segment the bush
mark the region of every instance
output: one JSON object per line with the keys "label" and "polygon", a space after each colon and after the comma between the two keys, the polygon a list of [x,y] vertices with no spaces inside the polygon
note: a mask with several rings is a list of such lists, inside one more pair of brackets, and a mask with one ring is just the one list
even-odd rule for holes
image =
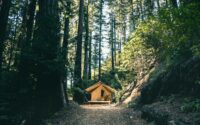
{"label": "bush", "polygon": [[73,90],[73,94],[74,92],[73,96],[73,100],[80,104],[85,103],[83,102],[87,102],[86,93],[85,91],[77,87],[76,86]]}
{"label": "bush", "polygon": [[190,100],[186,100],[186,101],[181,107],[181,111],[186,113],[191,112],[200,112],[200,99],[196,99],[196,100],[189,102],[188,101]]}

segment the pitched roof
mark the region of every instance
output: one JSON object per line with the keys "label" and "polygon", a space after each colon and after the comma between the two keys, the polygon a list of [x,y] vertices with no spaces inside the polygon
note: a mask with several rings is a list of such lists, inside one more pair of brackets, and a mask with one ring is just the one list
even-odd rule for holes
{"label": "pitched roof", "polygon": [[86,92],[91,92],[97,88],[101,85],[103,85],[103,87],[107,89],[109,91],[113,93],[115,93],[116,90],[107,85],[100,81],[95,84],[91,86],[84,90],[88,91]]}

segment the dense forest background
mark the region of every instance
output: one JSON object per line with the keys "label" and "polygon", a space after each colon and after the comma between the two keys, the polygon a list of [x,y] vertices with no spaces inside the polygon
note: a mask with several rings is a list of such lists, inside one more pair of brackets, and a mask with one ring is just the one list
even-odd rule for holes
{"label": "dense forest background", "polygon": [[[143,79],[146,75],[150,75],[150,85],[146,87],[142,90],[141,97],[139,102],[144,103],[149,103],[157,97],[163,95],[169,95],[173,93],[179,93],[199,98],[200,93],[200,29],[200,4],[199,0],[98,0],[0,0],[0,124],[16,124],[37,125],[44,119],[48,117],[63,107],[67,107],[68,97],[72,96],[75,101],[82,103],[86,101],[84,89],[100,80],[118,90],[116,101],[121,101],[125,99],[124,95],[130,87],[135,87],[139,81]],[[200,111],[200,102],[197,98],[191,110]]]}

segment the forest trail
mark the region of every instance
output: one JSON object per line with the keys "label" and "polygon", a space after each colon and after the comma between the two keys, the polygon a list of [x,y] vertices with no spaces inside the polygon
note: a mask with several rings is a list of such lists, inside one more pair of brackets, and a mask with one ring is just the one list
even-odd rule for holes
{"label": "forest trail", "polygon": [[72,101],[70,101],[68,106],[55,114],[55,115],[46,121],[46,125],[147,125],[147,123],[145,120],[141,119],[141,112],[139,111],[137,111],[131,108],[126,108],[117,106],[117,107],[112,104],[110,105],[106,104],[108,105],[80,105],[80,106]]}
{"label": "forest trail", "polygon": [[63,125],[146,125],[147,123],[142,119],[141,118],[141,113],[138,111],[134,111],[134,109],[124,108],[120,107],[116,107],[112,105],[80,105],[82,106],[78,107],[77,106],[72,109],[74,111],[68,111],[71,112],[66,114],[69,114],[65,117],[65,121]]}

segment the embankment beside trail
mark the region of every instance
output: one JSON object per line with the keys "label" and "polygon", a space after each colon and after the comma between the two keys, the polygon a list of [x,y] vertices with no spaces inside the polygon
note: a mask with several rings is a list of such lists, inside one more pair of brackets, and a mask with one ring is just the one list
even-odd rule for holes
{"label": "embankment beside trail", "polygon": [[200,83],[199,85],[200,79],[200,57],[192,57],[192,58],[185,60],[173,65],[169,66],[170,67],[159,66],[152,68],[152,70],[140,80],[139,79],[132,88],[127,90],[121,98],[121,103],[126,104],[130,107],[140,107],[142,111],[143,115],[142,116],[150,121],[155,121],[156,125],[171,125],[200,125],[200,103],[199,99],[200,91]]}

